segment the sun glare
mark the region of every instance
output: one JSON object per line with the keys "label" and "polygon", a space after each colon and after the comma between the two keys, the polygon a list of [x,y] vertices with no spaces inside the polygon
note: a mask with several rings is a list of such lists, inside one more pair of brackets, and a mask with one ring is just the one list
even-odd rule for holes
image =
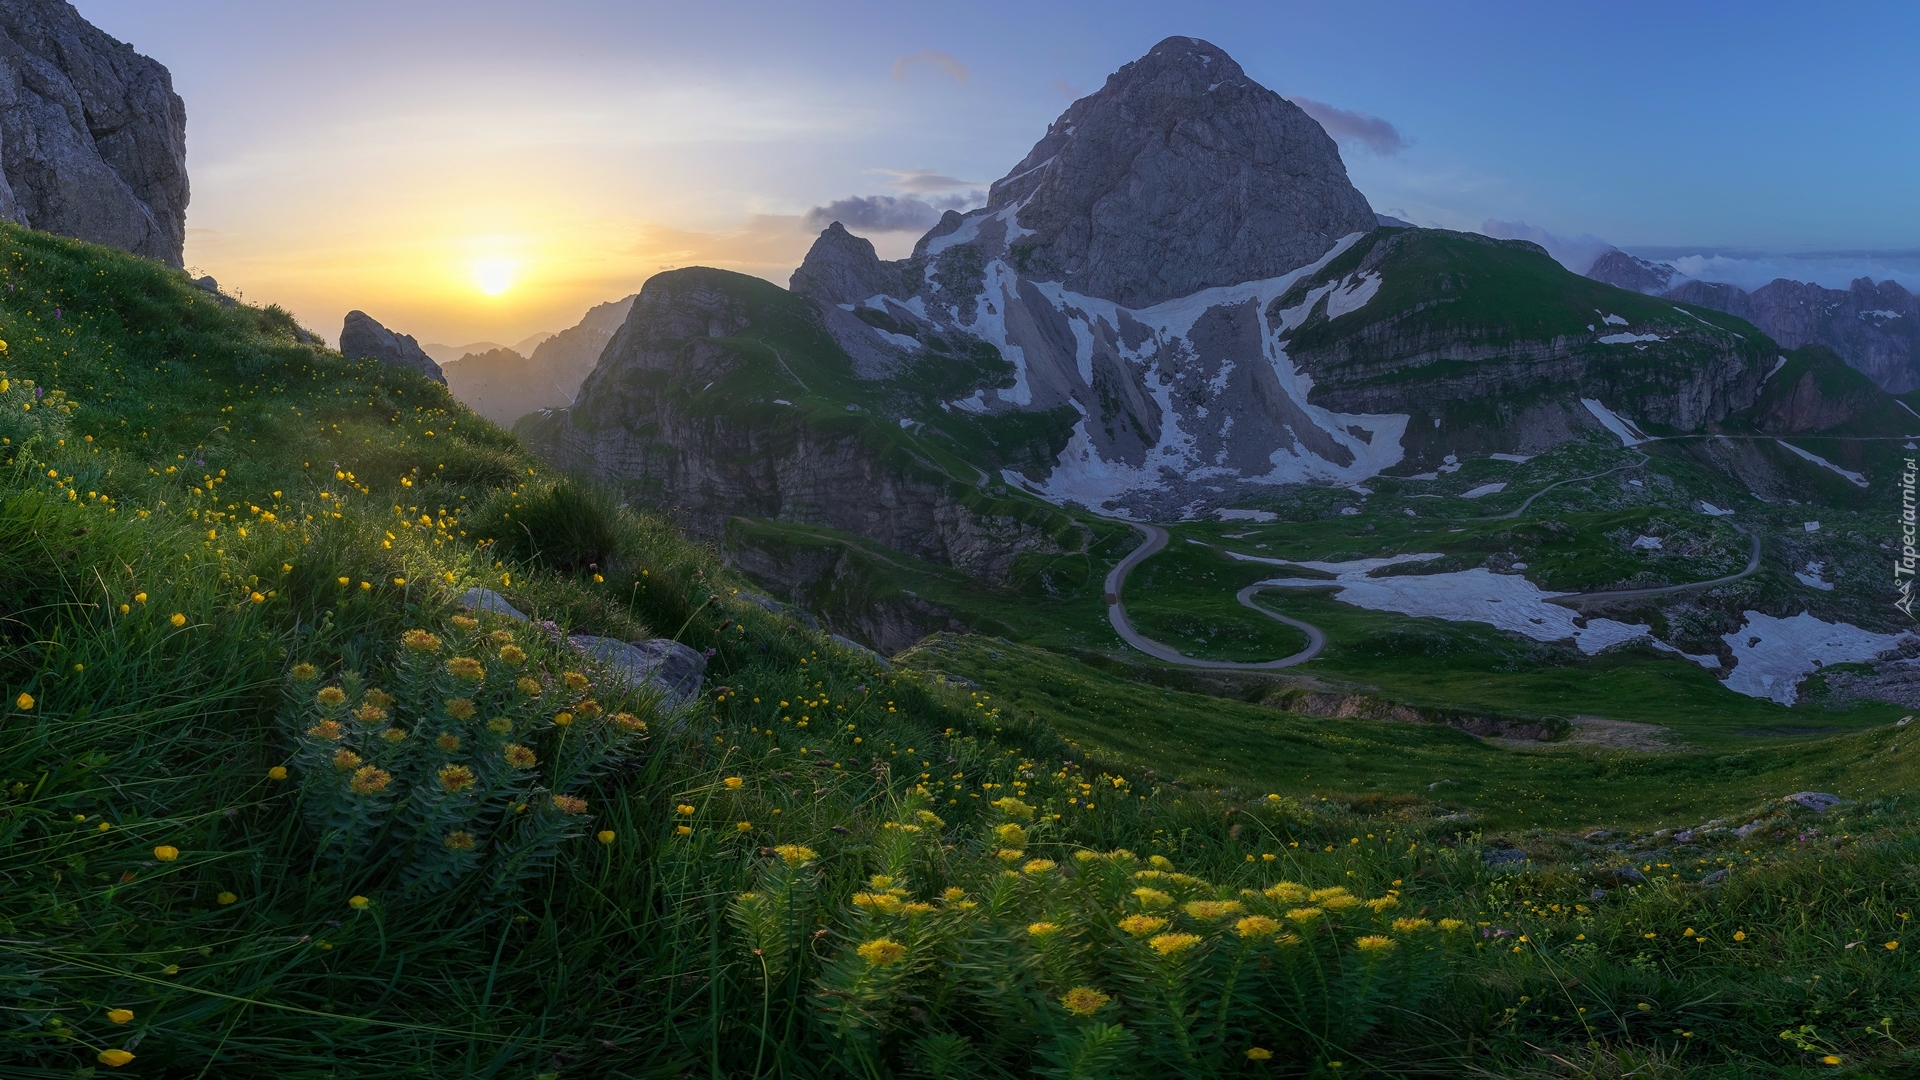
{"label": "sun glare", "polygon": [[507,259],[483,259],[474,264],[475,281],[481,292],[489,296],[499,296],[508,291],[514,284],[517,263]]}

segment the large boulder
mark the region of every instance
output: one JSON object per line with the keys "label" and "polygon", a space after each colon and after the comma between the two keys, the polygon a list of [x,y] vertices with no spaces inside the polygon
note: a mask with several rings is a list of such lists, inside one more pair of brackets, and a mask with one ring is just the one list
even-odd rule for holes
{"label": "large boulder", "polygon": [[173,90],[168,69],[90,25],[70,4],[57,0],[0,0],[0,217],[34,228],[124,249],[177,267],[182,265],[188,186],[184,102]]}
{"label": "large boulder", "polygon": [[990,189],[989,209],[1019,205],[1012,262],[1034,280],[1063,281],[1069,290],[1132,307],[1148,306],[1204,289],[1278,276],[1316,260],[1343,236],[1375,229],[1378,217],[1349,179],[1333,138],[1300,108],[1249,78],[1226,52],[1204,40],[1173,36],[1110,76],[1102,89],[1073,103],[1024,159]]}
{"label": "large boulder", "polygon": [[393,332],[362,311],[354,310],[346,315],[340,338],[340,352],[351,359],[372,359],[418,372],[444,384],[446,379],[438,364],[422,350],[414,336]]}

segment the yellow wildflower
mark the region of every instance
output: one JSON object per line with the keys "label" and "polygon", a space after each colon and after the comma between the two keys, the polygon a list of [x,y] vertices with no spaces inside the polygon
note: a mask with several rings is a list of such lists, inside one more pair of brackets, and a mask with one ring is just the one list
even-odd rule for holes
{"label": "yellow wildflower", "polygon": [[525,661],[526,657],[525,651],[516,645],[508,645],[499,650],[498,657],[502,662],[512,665],[517,665]]}
{"label": "yellow wildflower", "polygon": [[1397,943],[1393,938],[1383,935],[1367,935],[1356,939],[1355,946],[1362,952],[1368,954],[1382,954],[1396,947]]}
{"label": "yellow wildflower", "polygon": [[794,844],[787,844],[774,847],[775,854],[789,866],[798,867],[817,858],[817,853],[808,846]]}
{"label": "yellow wildflower", "polygon": [[346,702],[346,694],[340,687],[328,686],[317,692],[315,700],[320,705],[327,708],[335,708]]}
{"label": "yellow wildflower", "polygon": [[1269,936],[1279,929],[1280,923],[1271,917],[1260,915],[1251,915],[1240,918],[1235,924],[1238,934],[1242,937]]}
{"label": "yellow wildflower", "polygon": [[589,680],[582,673],[569,671],[564,673],[562,677],[565,684],[569,689],[576,691],[586,689]]}
{"label": "yellow wildflower", "polygon": [[859,892],[852,895],[851,902],[857,907],[887,914],[897,913],[904,903],[897,895],[885,892]]}
{"label": "yellow wildflower", "polygon": [[1423,918],[1402,917],[1394,919],[1392,926],[1396,931],[1405,932],[1413,932],[1431,927],[1432,923],[1428,920]]}
{"label": "yellow wildflower", "polygon": [[1140,914],[1136,914],[1123,919],[1117,924],[1120,929],[1129,934],[1136,936],[1143,936],[1156,932],[1166,925],[1167,919]]}
{"label": "yellow wildflower", "polygon": [[317,677],[317,670],[314,664],[303,662],[295,665],[291,670],[291,675],[296,681],[307,682]]}
{"label": "yellow wildflower", "polygon": [[16,705],[19,710],[24,711],[32,710],[35,704],[35,699],[28,693],[23,692],[16,698]]}
{"label": "yellow wildflower", "polygon": [[459,751],[462,745],[462,740],[457,736],[451,733],[443,733],[435,739],[435,745],[440,749],[448,753],[453,753]]}
{"label": "yellow wildflower", "polygon": [[1071,989],[1061,999],[1061,1003],[1071,1014],[1084,1017],[1092,1015],[1111,1001],[1111,997],[1091,987],[1079,986]]}
{"label": "yellow wildflower", "polygon": [[506,717],[496,717],[486,722],[487,730],[497,735],[505,735],[511,733],[513,725],[511,720]]}
{"label": "yellow wildflower", "polygon": [[170,624],[176,628],[184,627],[187,621],[184,613],[174,613],[170,618]]}
{"label": "yellow wildflower", "polygon": [[945,821],[930,811],[923,809],[915,812],[916,818],[921,824],[936,828],[945,828]]}
{"label": "yellow wildflower", "polygon": [[128,1051],[116,1048],[100,1051],[97,1055],[97,1060],[102,1064],[116,1068],[123,1066],[134,1060],[135,1055]]}
{"label": "yellow wildflower", "polygon": [[1010,795],[993,801],[989,805],[1000,811],[1005,816],[1019,820],[1027,820],[1031,818],[1035,808]]}
{"label": "yellow wildflower", "polygon": [[363,895],[355,895],[349,899],[348,903],[349,907],[355,910],[364,910],[369,906],[370,902],[369,898]]}
{"label": "yellow wildflower", "polygon": [[475,712],[475,704],[471,699],[463,698],[457,698],[444,702],[444,708],[448,715],[461,720],[471,719]]}
{"label": "yellow wildflower", "polygon": [[370,794],[385,790],[392,781],[391,774],[385,770],[370,765],[360,767],[353,775],[349,782],[350,789],[359,794]]}
{"label": "yellow wildflower", "polygon": [[238,895],[230,891],[222,891],[216,895],[216,902],[223,906],[228,906],[238,901]]}
{"label": "yellow wildflower", "polygon": [[1303,907],[1289,910],[1286,914],[1287,918],[1295,922],[1304,923],[1312,922],[1324,915],[1324,910],[1317,907]]}
{"label": "yellow wildflower", "polygon": [[611,844],[616,838],[616,833],[612,830],[601,830],[596,835],[596,839],[603,844]]}
{"label": "yellow wildflower", "polygon": [[1197,935],[1185,933],[1171,933],[1157,935],[1149,940],[1148,945],[1160,955],[1169,957],[1176,956],[1200,943],[1202,939]]}
{"label": "yellow wildflower", "polygon": [[891,965],[900,961],[906,956],[907,948],[887,938],[879,938],[859,946],[856,952],[872,966],[879,967]]}
{"label": "yellow wildflower", "polygon": [[1027,931],[1030,936],[1038,938],[1044,938],[1059,932],[1061,928],[1056,924],[1048,921],[1038,921],[1028,925]]}
{"label": "yellow wildflower", "polygon": [[1145,907],[1164,907],[1172,903],[1172,897],[1165,892],[1145,887],[1133,889],[1131,894]]}
{"label": "yellow wildflower", "polygon": [[1465,928],[1466,923],[1462,920],[1450,918],[1443,918],[1438,921],[1437,925],[1441,930],[1449,933],[1458,931]]}
{"label": "yellow wildflower", "polygon": [[476,778],[472,770],[463,765],[447,765],[437,771],[437,778],[442,787],[450,793],[457,793],[472,787]]}
{"label": "yellow wildflower", "polygon": [[446,670],[457,678],[468,681],[478,681],[484,678],[484,669],[478,660],[468,657],[456,657],[449,660],[446,665]]}
{"label": "yellow wildflower", "polygon": [[108,1011],[106,1015],[110,1022],[117,1025],[123,1025],[131,1021],[135,1017],[133,1011],[123,1008],[117,1008]]}
{"label": "yellow wildflower", "polygon": [[363,723],[374,724],[386,719],[389,713],[383,708],[370,702],[368,702],[353,711],[352,715]]}
{"label": "yellow wildflower", "polygon": [[402,637],[403,645],[410,650],[423,653],[437,653],[441,646],[441,641],[437,636],[423,629],[413,629],[407,631]]}
{"label": "yellow wildflower", "polygon": [[1030,875],[1044,873],[1055,869],[1057,864],[1053,860],[1043,859],[1034,859],[1027,862],[1022,868],[1023,872]]}
{"label": "yellow wildflower", "polygon": [[278,781],[285,780],[288,775],[287,769],[283,766],[274,766],[269,769],[267,775],[270,780]]}
{"label": "yellow wildflower", "polygon": [[1365,901],[1365,905],[1371,909],[1377,914],[1383,912],[1388,909],[1397,906],[1398,900],[1390,895]]}
{"label": "yellow wildflower", "polygon": [[1738,930],[1732,935],[1732,939],[1737,942],[1746,940],[1747,936],[1743,930]]}
{"label": "yellow wildflower", "polygon": [[1273,1055],[1271,1051],[1260,1047],[1251,1047],[1245,1053],[1246,1058],[1251,1061],[1265,1061],[1271,1059]]}
{"label": "yellow wildflower", "polygon": [[683,816],[691,816],[696,812],[696,808],[688,804],[678,804],[675,809],[677,813]]}
{"label": "yellow wildflower", "polygon": [[537,759],[533,751],[526,747],[518,744],[510,744],[503,750],[503,755],[508,764],[516,768],[530,768],[537,764]]}
{"label": "yellow wildflower", "polygon": [[478,620],[472,617],[463,615],[456,615],[450,618],[452,624],[463,631],[471,632],[479,625]]}
{"label": "yellow wildflower", "polygon": [[1183,906],[1183,910],[1191,917],[1198,919],[1214,919],[1242,912],[1243,906],[1239,901],[1210,901],[1203,900],[1189,902]]}
{"label": "yellow wildflower", "polygon": [[736,776],[730,776],[723,779],[724,786],[730,790],[737,790],[743,787],[744,783],[743,778]]}
{"label": "yellow wildflower", "polygon": [[1284,881],[1275,884],[1266,889],[1263,894],[1270,900],[1286,903],[1296,902],[1306,898],[1309,890],[1297,883]]}
{"label": "yellow wildflower", "polygon": [[1028,838],[1025,829],[1014,823],[1004,823],[994,828],[993,833],[1002,842],[1009,845],[1018,846],[1026,843]]}
{"label": "yellow wildflower", "polygon": [[740,821],[736,823],[736,830],[741,833],[746,833],[751,831],[753,827],[750,821]]}
{"label": "yellow wildflower", "polygon": [[572,713],[563,711],[556,714],[553,721],[556,726],[566,727],[571,725],[574,718]]}
{"label": "yellow wildflower", "polygon": [[567,795],[556,795],[551,798],[554,808],[565,814],[574,815],[581,815],[588,812],[588,802],[583,798]]}
{"label": "yellow wildflower", "polygon": [[516,681],[515,685],[521,692],[530,695],[536,695],[540,693],[542,688],[538,681],[530,677],[523,676]]}
{"label": "yellow wildflower", "polygon": [[156,860],[163,862],[169,862],[177,860],[181,854],[176,847],[169,845],[160,845],[153,848],[153,854]]}

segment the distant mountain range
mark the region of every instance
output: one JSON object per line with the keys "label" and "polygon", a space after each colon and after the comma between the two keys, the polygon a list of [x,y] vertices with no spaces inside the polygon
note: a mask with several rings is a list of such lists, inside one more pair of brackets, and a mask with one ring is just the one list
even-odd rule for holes
{"label": "distant mountain range", "polygon": [[479,341],[459,346],[436,343],[423,344],[421,348],[437,362],[443,365],[456,361],[471,354],[482,354],[503,349],[508,350],[522,357],[529,356],[541,343],[554,336],[554,332],[542,331],[528,336],[517,343],[507,344],[491,341]]}
{"label": "distant mountain range", "polygon": [[1747,320],[1789,349],[1809,344],[1825,345],[1888,392],[1903,393],[1920,387],[1920,300],[1895,281],[1874,282],[1870,277],[1857,278],[1845,291],[1781,278],[1750,292],[1729,284],[1689,279],[1671,263],[1649,261],[1615,249],[1602,255],[1587,272],[1588,277],[1627,289],[1723,311]]}
{"label": "distant mountain range", "polygon": [[[542,333],[531,337],[510,348],[483,342],[465,346],[466,352],[442,363],[442,369],[453,395],[482,415],[508,428],[531,411],[570,405],[583,380],[598,361],[605,345],[626,319],[636,296],[632,295],[591,308],[577,325],[556,334]],[[422,347],[431,355],[438,346],[430,345]]]}

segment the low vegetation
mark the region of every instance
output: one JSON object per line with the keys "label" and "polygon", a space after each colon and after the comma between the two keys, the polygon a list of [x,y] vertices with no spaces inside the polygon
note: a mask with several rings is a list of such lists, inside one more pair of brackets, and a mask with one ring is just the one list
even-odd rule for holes
{"label": "low vegetation", "polygon": [[[0,462],[0,686],[1,1055],[8,1076],[844,1076],[1893,1075],[1916,1067],[1920,981],[1904,938],[1920,887],[1906,729],[1879,725],[1819,746],[1694,760],[1658,784],[1696,788],[1687,812],[1725,817],[1730,831],[1674,835],[1617,799],[1618,836],[1580,838],[1602,815],[1500,819],[1491,792],[1466,817],[1409,762],[1537,776],[1551,800],[1604,762],[1493,749],[1443,727],[1300,719],[1027,655],[955,669],[977,639],[885,666],[740,599],[729,572],[670,528],[553,477],[432,383],[297,343],[282,312],[223,307],[155,263],[0,226]],[[566,631],[677,639],[709,657],[702,696],[679,709],[623,684],[562,641]],[[1797,753],[1813,778],[1872,768],[1886,794],[1820,813],[1771,799]],[[1292,740],[1342,771],[1306,783],[1277,750],[1228,774],[1189,749],[1231,731]],[[454,599],[476,585],[496,589],[533,619],[460,611]],[[1101,691],[1054,702],[1039,688],[1064,677]]]}

